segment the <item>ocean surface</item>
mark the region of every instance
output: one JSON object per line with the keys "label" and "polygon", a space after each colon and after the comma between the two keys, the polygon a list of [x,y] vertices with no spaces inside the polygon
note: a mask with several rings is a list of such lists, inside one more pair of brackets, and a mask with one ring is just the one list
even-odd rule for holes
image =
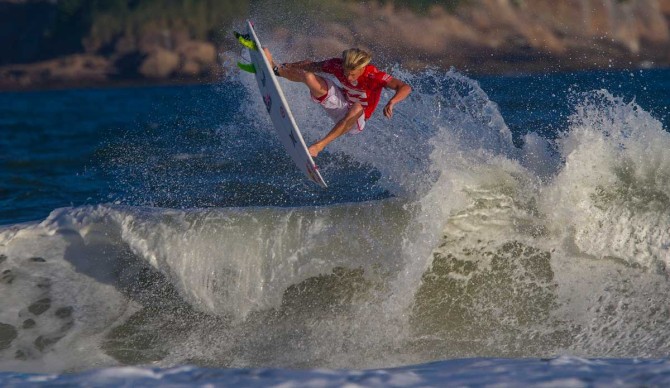
{"label": "ocean surface", "polygon": [[[353,386],[535,385],[540,386],[666,386],[670,384],[670,110],[670,70],[657,69],[476,77],[453,70],[406,71],[396,66],[388,71],[415,87],[409,99],[397,105],[394,119],[387,120],[378,109],[362,134],[346,136],[334,142],[315,160],[330,188],[322,189],[304,178],[281,148],[251,76],[232,71],[219,84],[203,86],[147,87],[0,93],[0,386],[126,385]],[[323,136],[333,125],[309,98],[305,86],[280,81],[308,144]]]}

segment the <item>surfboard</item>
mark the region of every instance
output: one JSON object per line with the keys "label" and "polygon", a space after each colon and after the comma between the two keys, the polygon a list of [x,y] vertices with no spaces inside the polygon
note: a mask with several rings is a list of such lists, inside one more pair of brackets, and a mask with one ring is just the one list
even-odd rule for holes
{"label": "surfboard", "polygon": [[235,34],[238,39],[249,51],[251,63],[247,64],[239,63],[240,68],[255,75],[262,100],[270,117],[276,132],[284,148],[295,164],[304,174],[307,178],[324,188],[328,187],[310,154],[288,104],[270,63],[266,57],[252,23],[247,20],[247,35]]}

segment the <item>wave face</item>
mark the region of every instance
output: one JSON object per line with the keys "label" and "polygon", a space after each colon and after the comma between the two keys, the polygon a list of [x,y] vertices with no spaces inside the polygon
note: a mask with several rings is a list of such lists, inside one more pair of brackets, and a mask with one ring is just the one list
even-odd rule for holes
{"label": "wave face", "polygon": [[[415,91],[390,121],[377,114],[362,133],[337,140],[318,163],[334,189],[325,193],[302,183],[297,172],[279,167],[288,161],[275,142],[251,77],[225,81],[225,91],[244,103],[223,107],[231,111],[212,133],[226,141],[212,148],[189,143],[190,152],[179,152],[163,143],[109,145],[102,154],[122,191],[115,203],[55,209],[44,221],[5,225],[0,231],[0,368],[7,370],[66,371],[124,364],[169,366],[187,363],[220,367],[294,367],[375,368],[462,357],[548,357],[565,353],[589,357],[662,357],[670,352],[668,260],[669,252],[670,135],[661,122],[638,105],[601,90],[572,95],[572,111],[561,130],[548,135],[546,130],[512,132],[499,109],[477,82],[454,71],[408,73],[397,67],[393,73],[411,83]],[[292,108],[308,142],[317,138],[331,125],[308,100],[301,85],[285,84]],[[195,171],[215,154],[223,159],[202,174],[224,175],[207,205],[205,182]],[[247,152],[253,144],[267,152],[264,156]]]}

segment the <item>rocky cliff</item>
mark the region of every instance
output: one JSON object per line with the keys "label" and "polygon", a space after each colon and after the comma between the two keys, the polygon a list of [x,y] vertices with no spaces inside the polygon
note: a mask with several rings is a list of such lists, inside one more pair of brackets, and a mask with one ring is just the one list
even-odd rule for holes
{"label": "rocky cliff", "polygon": [[[244,6],[245,2],[229,0],[227,22],[213,20],[214,30],[229,35],[233,24],[241,25],[241,20],[251,14],[262,20],[272,19],[265,31],[274,42],[289,42],[292,59],[330,57],[350,46],[364,47],[373,51],[379,64],[401,63],[404,67],[417,69],[428,65],[448,67],[454,66],[463,71],[478,73],[496,73],[609,68],[670,67],[670,0],[470,0],[443,2],[418,10],[401,6],[402,2],[369,2],[333,1],[316,5],[317,11],[293,16],[301,18],[300,29],[289,29],[281,16],[281,9],[272,0],[255,2],[255,6]],[[134,28],[122,26],[106,34],[98,32],[113,23],[109,13],[89,20],[81,6],[66,14],[59,2],[0,0],[0,88],[5,89],[143,82],[212,81],[220,75],[219,54],[231,49],[232,42],[208,31],[198,33],[192,26],[154,14]]]}
{"label": "rocky cliff", "polygon": [[[401,62],[407,67],[422,67],[428,64],[451,66],[475,72],[495,73],[529,71],[548,71],[616,67],[670,66],[670,0],[475,0],[465,2],[451,13],[438,6],[431,7],[426,14],[417,14],[390,4],[351,5],[351,12],[356,15],[349,24],[326,22],[320,30],[324,33],[296,38],[291,49],[302,51],[309,56],[326,56],[352,45],[363,45],[386,56],[388,60]],[[291,33],[280,29],[276,34],[280,37]]]}

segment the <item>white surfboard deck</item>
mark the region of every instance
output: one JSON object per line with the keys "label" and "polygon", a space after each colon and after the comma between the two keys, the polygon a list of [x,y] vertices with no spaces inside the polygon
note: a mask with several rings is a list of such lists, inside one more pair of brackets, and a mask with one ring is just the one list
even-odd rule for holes
{"label": "white surfboard deck", "polygon": [[281,88],[269,62],[264,53],[259,40],[251,22],[247,21],[248,34],[256,44],[257,50],[249,49],[250,57],[256,71],[255,75],[262,98],[272,122],[281,142],[297,167],[304,173],[307,178],[324,188],[328,187],[311,156],[305,143]]}

